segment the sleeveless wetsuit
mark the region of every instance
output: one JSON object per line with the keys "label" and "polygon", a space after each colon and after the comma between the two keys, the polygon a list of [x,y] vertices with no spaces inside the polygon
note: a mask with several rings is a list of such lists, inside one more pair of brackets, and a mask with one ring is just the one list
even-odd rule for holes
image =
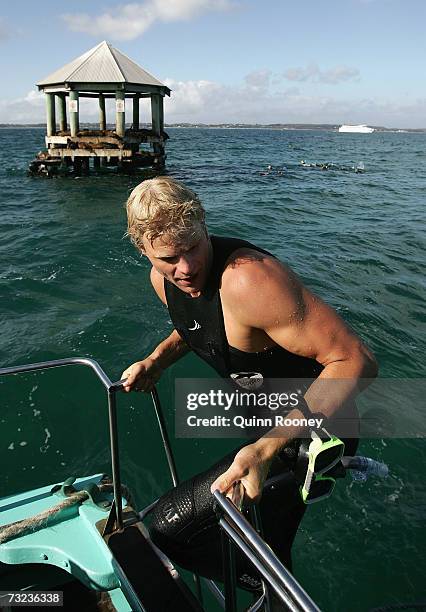
{"label": "sleeveless wetsuit", "polygon": [[227,260],[237,249],[248,248],[260,254],[256,257],[271,256],[268,252],[243,240],[211,236],[213,254],[212,265],[207,284],[199,298],[193,298],[165,279],[165,292],[170,316],[175,328],[189,347],[223,377],[229,377],[231,373],[246,372],[260,372],[264,378],[316,378],[323,368],[317,361],[295,355],[279,346],[275,346],[265,351],[252,353],[244,352],[229,346],[226,336],[219,289],[224,268]]}
{"label": "sleeveless wetsuit", "polygon": [[[165,279],[165,292],[170,316],[176,330],[192,350],[224,377],[243,372],[259,373],[265,378],[307,378],[307,386],[322,372],[323,366],[313,359],[298,356],[277,345],[263,352],[248,353],[229,346],[226,336],[219,288],[226,263],[231,254],[242,247],[254,250],[253,257],[271,256],[268,252],[243,240],[211,236],[213,254],[212,265],[207,284],[199,298],[193,298]],[[153,511],[150,531],[153,541],[176,563],[201,575],[214,579],[222,580],[221,543],[219,529],[213,507],[213,497],[210,492],[210,486],[232,463],[238,449],[219,461],[208,470],[186,481],[162,496]],[[298,487],[291,470],[294,466],[295,453],[290,447],[288,454],[282,453],[273,461],[259,506],[263,525],[264,538],[285,565],[291,570],[291,548],[298,526],[306,508],[301,499]],[[250,590],[257,589],[260,584],[258,576],[250,564],[237,556],[237,573],[239,586]],[[356,447],[356,440],[351,440],[353,453]]]}

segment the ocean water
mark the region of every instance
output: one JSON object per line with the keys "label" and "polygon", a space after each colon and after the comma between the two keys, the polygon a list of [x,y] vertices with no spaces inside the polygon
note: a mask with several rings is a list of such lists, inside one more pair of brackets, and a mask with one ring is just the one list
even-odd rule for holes
{"label": "ocean water", "polygon": [[[424,231],[426,134],[382,133],[363,135],[327,132],[224,129],[169,129],[167,172],[196,190],[206,206],[210,232],[249,239],[285,260],[311,289],[332,305],[376,353],[382,377],[405,379],[425,377],[425,236]],[[44,179],[27,176],[27,164],[43,146],[44,131],[33,129],[0,129],[0,367],[71,356],[90,356],[98,361],[114,381],[127,365],[147,354],[172,328],[165,308],[158,303],[149,285],[149,266],[123,237],[125,225],[124,201],[141,176],[119,176],[107,173],[89,177]],[[327,502],[310,507],[298,533],[293,550],[295,574],[320,607],[327,611],[366,611],[382,605],[426,601],[425,575],[426,463],[424,439],[362,440],[359,452],[389,464],[390,477],[360,485],[346,478]],[[78,475],[109,471],[106,404],[101,386],[85,368],[75,367],[1,380],[0,496]],[[119,427],[123,480],[132,490],[141,509],[171,486],[149,397],[138,394],[120,397]],[[180,477],[185,478],[206,467],[233,446],[232,440],[173,440]],[[158,387],[171,431],[173,427],[173,383],[176,376],[207,376],[210,370],[190,355],[165,373]],[[328,170],[299,163],[311,164],[332,163]],[[353,171],[362,164],[366,172]]]}

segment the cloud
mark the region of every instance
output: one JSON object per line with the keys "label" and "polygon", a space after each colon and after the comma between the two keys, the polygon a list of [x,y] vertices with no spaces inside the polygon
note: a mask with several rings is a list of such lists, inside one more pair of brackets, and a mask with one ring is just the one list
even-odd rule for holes
{"label": "cloud", "polygon": [[156,22],[167,22],[191,19],[204,12],[229,10],[234,7],[230,0],[147,0],[143,3],[132,3],[121,5],[99,16],[94,17],[86,13],[66,14],[62,17],[72,31],[83,32],[96,36],[101,36],[118,40],[132,40],[140,36]]}
{"label": "cloud", "polygon": [[41,92],[30,90],[25,96],[10,100],[0,100],[0,123],[39,123],[45,121],[45,105],[44,96]]}
{"label": "cloud", "polygon": [[[251,73],[243,79],[241,84],[232,86],[209,80],[178,81],[166,78],[162,81],[172,89],[172,97],[165,99],[165,119],[167,123],[328,123],[332,124],[347,123],[363,123],[393,127],[426,127],[426,98],[398,102],[375,98],[349,98],[318,94],[309,96],[300,88],[293,86],[277,91],[261,87],[254,91]],[[24,96],[13,100],[0,100],[0,123],[45,123],[44,95],[34,90]],[[98,122],[98,104],[96,99],[81,99],[80,116],[82,122]],[[114,120],[114,100],[107,100],[107,116],[109,123]],[[146,99],[140,117],[148,118],[150,114]],[[126,102],[126,121],[131,122],[131,102]],[[254,79],[255,84],[262,82],[262,78]]]}
{"label": "cloud", "polygon": [[318,80],[323,83],[333,84],[337,84],[346,81],[354,79],[355,80],[359,79],[360,74],[358,69],[345,66],[335,66],[337,67],[321,72],[320,72]]}
{"label": "cloud", "polygon": [[250,83],[251,78],[246,78],[241,86],[228,86],[212,81],[177,81],[165,78],[165,82],[172,90],[172,97],[165,100],[165,118],[168,123],[297,123],[364,123],[394,127],[426,127],[425,119],[426,113],[426,98],[400,104],[374,98],[370,99],[337,98],[329,95],[305,95],[297,86],[275,91],[271,91],[261,88],[254,96]]}
{"label": "cloud", "polygon": [[282,75],[288,80],[302,82],[307,81],[313,78],[318,75],[319,69],[316,64],[311,64],[304,68],[291,68],[287,70]]}
{"label": "cloud", "polygon": [[321,70],[319,66],[315,63],[311,63],[304,67],[290,68],[283,73],[283,76],[288,80],[302,82],[316,82],[328,84],[336,84],[354,79],[359,79],[360,74],[358,69],[346,66],[340,65],[327,70]]}
{"label": "cloud", "polygon": [[[166,100],[165,105],[166,111],[177,118],[177,121],[191,121],[188,117],[195,116],[199,116],[206,104],[210,108],[216,104],[221,95],[227,87],[214,82],[205,80],[193,81],[176,81],[172,79],[165,79],[164,83],[169,87],[173,89],[171,98]],[[167,114],[166,121],[170,121]]]}
{"label": "cloud", "polygon": [[270,85],[273,74],[271,70],[267,69],[259,69],[261,70],[256,70],[249,73],[244,77],[244,79],[246,86],[255,90],[264,89],[268,89]]}

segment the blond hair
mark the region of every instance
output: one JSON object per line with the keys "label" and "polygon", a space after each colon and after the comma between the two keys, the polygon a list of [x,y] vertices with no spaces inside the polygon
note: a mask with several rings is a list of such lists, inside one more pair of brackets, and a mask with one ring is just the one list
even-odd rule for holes
{"label": "blond hair", "polygon": [[196,193],[173,179],[165,176],[161,176],[153,179],[143,181],[133,189],[126,203],[128,224],[126,234],[137,248],[143,251],[143,236],[152,243],[156,238],[166,235],[170,242],[179,242],[193,226],[195,222],[199,222],[205,228],[205,211]]}

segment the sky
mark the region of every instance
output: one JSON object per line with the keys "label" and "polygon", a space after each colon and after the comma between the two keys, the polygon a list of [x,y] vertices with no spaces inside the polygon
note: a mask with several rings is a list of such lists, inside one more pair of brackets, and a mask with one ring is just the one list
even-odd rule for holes
{"label": "sky", "polygon": [[[72,2],[5,0],[0,5],[0,58],[2,81],[0,96],[0,123],[32,123],[45,121],[44,95],[38,93],[35,83],[103,40],[108,41],[172,89],[172,95],[165,103],[165,123],[347,123],[400,128],[426,128],[426,0],[238,0],[145,0],[140,2],[118,3],[114,0],[76,0]],[[81,122],[97,120],[96,105],[86,100],[81,111]]]}

